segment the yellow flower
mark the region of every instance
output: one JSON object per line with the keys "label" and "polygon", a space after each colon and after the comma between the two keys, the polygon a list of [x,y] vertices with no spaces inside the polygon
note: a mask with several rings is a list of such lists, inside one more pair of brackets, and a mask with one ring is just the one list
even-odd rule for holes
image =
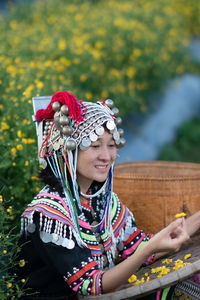
{"label": "yellow flower", "polygon": [[62,39],[60,39],[58,43],[58,46],[59,50],[65,50],[67,46],[66,43],[66,41]]}
{"label": "yellow flower", "polygon": [[29,162],[27,160],[25,163],[25,166],[29,166]]}
{"label": "yellow flower", "polygon": [[175,215],[175,218],[181,218],[186,216],[186,213],[182,212],[183,213],[179,213]]}
{"label": "yellow flower", "polygon": [[36,85],[38,89],[42,89],[44,87],[44,83],[40,81],[38,81],[37,80]]}
{"label": "yellow flower", "polygon": [[30,144],[35,143],[35,139],[29,138],[22,138],[22,142],[25,144]]}
{"label": "yellow flower", "polygon": [[186,260],[191,257],[191,254],[187,254],[184,256],[184,260]]}
{"label": "yellow flower", "polygon": [[137,280],[137,276],[133,274],[128,280],[129,283],[135,282]]}
{"label": "yellow flower", "polygon": [[0,195],[0,203],[4,202],[3,201],[3,197],[4,196]]}
{"label": "yellow flower", "polygon": [[7,212],[11,214],[12,213],[12,209],[10,207],[9,209],[8,207]]}
{"label": "yellow flower", "polygon": [[86,91],[85,96],[88,100],[91,100],[92,98],[92,93],[91,92],[87,92]]}
{"label": "yellow flower", "polygon": [[10,220],[13,221],[14,220],[14,216],[10,216]]}
{"label": "yellow flower", "polygon": [[32,90],[33,90],[34,86],[33,84],[30,84],[25,90],[23,94],[26,98],[30,98]]}
{"label": "yellow flower", "polygon": [[22,267],[26,266],[25,265],[25,260],[23,259],[22,258],[19,262],[19,266]]}
{"label": "yellow flower", "polygon": [[168,258],[167,260],[167,258],[164,260],[162,260],[162,264],[170,264],[173,260]]}
{"label": "yellow flower", "polygon": [[7,250],[3,250],[3,254],[7,254]]}
{"label": "yellow flower", "polygon": [[14,155],[18,152],[17,151],[16,148],[12,147],[14,148],[11,148],[11,154]]}
{"label": "yellow flower", "polygon": [[39,186],[38,188],[37,186],[35,189],[36,192],[39,192],[40,190]]}
{"label": "yellow flower", "polygon": [[2,121],[1,124],[1,130],[4,131],[8,130],[10,127],[6,122]]}
{"label": "yellow flower", "polygon": [[23,146],[20,144],[19,144],[16,146],[17,150],[22,151],[23,150]]}
{"label": "yellow flower", "polygon": [[136,72],[135,68],[133,67],[129,67],[127,71],[127,75],[131,80],[133,78]]}
{"label": "yellow flower", "polygon": [[12,283],[8,283],[7,286],[9,288],[13,287],[12,286]]}
{"label": "yellow flower", "polygon": [[86,81],[87,77],[87,75],[86,74],[82,74],[81,76],[80,74],[80,81],[82,82]]}
{"label": "yellow flower", "polygon": [[108,96],[108,92],[106,91],[102,91],[101,95],[103,98],[107,98]]}
{"label": "yellow flower", "polygon": [[21,282],[24,283],[27,281],[25,279],[21,279]]}
{"label": "yellow flower", "polygon": [[32,176],[31,179],[34,180],[38,180],[39,179],[38,176]]}
{"label": "yellow flower", "polygon": [[17,131],[17,135],[20,139],[22,136],[22,131],[20,130]]}

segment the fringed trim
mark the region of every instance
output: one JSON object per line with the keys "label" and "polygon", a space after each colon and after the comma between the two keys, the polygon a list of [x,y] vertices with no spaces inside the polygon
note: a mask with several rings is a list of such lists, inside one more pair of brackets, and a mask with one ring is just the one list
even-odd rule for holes
{"label": "fringed trim", "polygon": [[73,249],[75,246],[75,242],[81,247],[87,247],[86,243],[81,239],[80,234],[76,231],[72,227],[61,222],[55,219],[53,219],[47,216],[42,213],[36,208],[36,209],[29,214],[30,215],[22,216],[21,221],[21,234],[24,232],[27,236],[27,232],[29,232],[29,225],[33,224],[33,217],[35,213],[39,213],[40,217],[39,229],[40,235],[41,240],[45,243],[47,243],[51,242],[59,246],[62,246],[69,249]]}

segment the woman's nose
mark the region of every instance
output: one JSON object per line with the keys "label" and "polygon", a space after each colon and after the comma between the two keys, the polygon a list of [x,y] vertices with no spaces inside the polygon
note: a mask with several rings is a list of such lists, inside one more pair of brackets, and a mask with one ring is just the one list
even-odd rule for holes
{"label": "woman's nose", "polygon": [[111,159],[111,154],[108,148],[109,147],[102,147],[99,157],[102,161],[103,160],[107,161]]}

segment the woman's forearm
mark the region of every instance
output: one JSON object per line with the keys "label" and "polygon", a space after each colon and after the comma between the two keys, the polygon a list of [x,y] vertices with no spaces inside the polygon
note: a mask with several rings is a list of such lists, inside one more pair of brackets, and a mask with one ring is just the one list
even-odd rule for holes
{"label": "woman's forearm", "polygon": [[192,236],[199,228],[200,230],[200,211],[197,212],[191,216],[186,219],[186,228],[189,236]]}
{"label": "woman's forearm", "polygon": [[138,270],[138,269],[146,260],[152,254],[151,247],[147,244],[142,247],[139,251],[133,254],[128,258],[119,264],[108,270],[104,273],[102,281],[103,292],[106,293],[110,292],[116,289],[126,282],[131,275]]}

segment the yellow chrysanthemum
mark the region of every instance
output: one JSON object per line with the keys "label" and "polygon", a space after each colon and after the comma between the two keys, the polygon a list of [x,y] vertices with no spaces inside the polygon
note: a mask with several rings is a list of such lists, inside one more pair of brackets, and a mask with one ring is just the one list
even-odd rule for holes
{"label": "yellow chrysanthemum", "polygon": [[23,259],[22,258],[19,262],[19,266],[22,267],[26,266],[25,265],[25,260]]}
{"label": "yellow chrysanthemum", "polygon": [[181,218],[186,216],[186,213],[182,212],[183,213],[179,213],[175,215],[175,218]]}
{"label": "yellow chrysanthemum", "polygon": [[23,146],[20,144],[19,143],[16,147],[17,150],[22,151],[23,150]]}

